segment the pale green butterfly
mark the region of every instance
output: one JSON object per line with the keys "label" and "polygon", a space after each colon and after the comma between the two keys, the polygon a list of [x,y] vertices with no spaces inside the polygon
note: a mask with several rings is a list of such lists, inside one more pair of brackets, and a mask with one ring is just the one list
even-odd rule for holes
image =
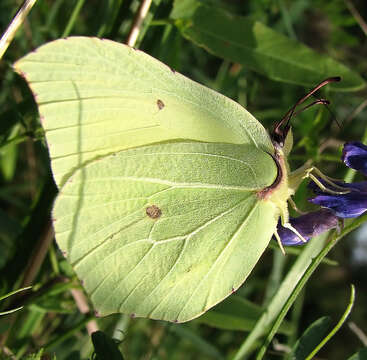
{"label": "pale green butterfly", "polygon": [[290,175],[286,157],[292,146],[288,123],[282,131],[280,123],[276,128],[277,142],[273,142],[261,124],[239,104],[181,75],[145,53],[111,41],[82,37],[74,37],[50,42],[20,60],[13,67],[28,80],[37,102],[49,149],[53,174],[60,191],[53,209],[54,225],[57,243],[77,273],[100,316],[120,312],[141,317],[181,322],[195,318],[225,298],[241,286],[263,253],[276,229],[280,215],[284,226],[289,226],[287,202],[299,181]]}

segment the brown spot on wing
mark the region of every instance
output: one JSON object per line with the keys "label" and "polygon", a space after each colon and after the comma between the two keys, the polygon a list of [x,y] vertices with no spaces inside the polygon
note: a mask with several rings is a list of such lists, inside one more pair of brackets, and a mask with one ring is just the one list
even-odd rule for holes
{"label": "brown spot on wing", "polygon": [[150,218],[155,219],[159,218],[162,214],[162,213],[161,209],[157,206],[156,205],[152,205],[146,208],[146,213]]}
{"label": "brown spot on wing", "polygon": [[161,110],[165,107],[165,105],[162,100],[158,99],[157,101],[157,105],[160,111]]}

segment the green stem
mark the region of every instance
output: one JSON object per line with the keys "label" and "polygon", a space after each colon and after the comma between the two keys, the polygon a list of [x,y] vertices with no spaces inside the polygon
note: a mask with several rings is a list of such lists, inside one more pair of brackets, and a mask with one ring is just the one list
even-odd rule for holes
{"label": "green stem", "polygon": [[160,19],[158,20],[153,20],[150,22],[150,26],[160,26],[173,25],[174,23],[174,21],[170,19]]}
{"label": "green stem", "polygon": [[67,339],[72,337],[75,333],[84,328],[87,323],[92,320],[96,320],[94,315],[90,315],[88,316],[87,316],[74,327],[66,332],[64,335],[58,337],[44,346],[44,349],[49,349],[63,342]]}
{"label": "green stem", "polygon": [[355,290],[354,285],[351,285],[351,292],[349,304],[342,317],[337,324],[333,329],[320,343],[308,356],[305,360],[309,360],[313,359],[317,352],[329,341],[331,337],[335,335],[335,334],[340,328],[348,317],[352,309],[354,303],[355,297]]}
{"label": "green stem", "polygon": [[290,38],[295,39],[297,39],[296,33],[295,33],[289,12],[287,6],[285,5],[283,0],[278,0],[278,4],[281,12],[283,21],[287,32]]}
{"label": "green stem", "polygon": [[25,290],[27,290],[33,287],[31,286],[26,286],[28,287],[21,288],[14,291],[8,293],[0,297],[0,301],[15,294]]}
{"label": "green stem", "polygon": [[85,0],[78,0],[77,4],[75,6],[71,16],[65,29],[62,35],[62,37],[66,37],[69,36],[71,31],[80,12],[84,4]]}
{"label": "green stem", "polygon": [[270,303],[271,299],[275,294],[279,287],[282,280],[284,267],[285,266],[286,258],[280,250],[279,252],[279,246],[278,249],[274,250],[272,271],[270,277],[268,281],[268,285],[266,289],[265,297],[263,306],[265,307]]}
{"label": "green stem", "polygon": [[35,4],[37,0],[25,0],[23,4],[9,25],[7,29],[4,33],[0,40],[0,60],[1,60],[8,47],[14,38],[17,31],[24,21],[30,11]]}
{"label": "green stem", "polygon": [[238,351],[234,356],[234,360],[239,360],[249,356],[254,346],[264,334],[264,330],[271,328],[263,345],[258,354],[257,359],[262,359],[268,345],[277,331],[287,312],[294,302],[297,296],[304,286],[312,274],[325,257],[330,250],[335,246],[338,241],[350,232],[360,226],[363,222],[367,220],[367,214],[356,219],[350,224],[337,236],[333,236],[324,248],[322,248],[322,241],[325,235],[320,236],[310,241],[282,283],[276,295],[256,324],[253,330],[245,340]]}
{"label": "green stem", "polygon": [[359,226],[363,222],[367,219],[367,215],[366,215],[357,219],[347,227],[344,230],[344,231],[337,236],[331,236],[336,233],[334,232],[327,238],[331,239],[324,248],[318,255],[317,257],[312,260],[310,265],[307,270],[298,283],[293,292],[284,305],[283,309],[282,309],[274,323],[267,337],[256,358],[256,360],[262,359],[267,347],[270,343],[272,339],[277,331],[289,309],[292,305],[300,292],[312,274],[321,262],[322,260],[328,253],[337,243],[341,239],[350,232]]}
{"label": "green stem", "polygon": [[297,298],[293,305],[291,316],[291,320],[290,321],[294,330],[292,334],[287,338],[287,343],[290,348],[293,347],[293,346],[297,339],[298,335],[298,331],[300,320],[302,315],[302,311],[306,292],[304,287],[300,293]]}

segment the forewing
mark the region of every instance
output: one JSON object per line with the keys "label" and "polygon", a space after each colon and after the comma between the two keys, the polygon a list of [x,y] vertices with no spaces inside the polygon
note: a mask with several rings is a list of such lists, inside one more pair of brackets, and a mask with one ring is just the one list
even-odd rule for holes
{"label": "forewing", "polygon": [[175,72],[159,61],[140,51],[109,40],[81,37],[72,37],[54,41],[43,46],[18,61],[14,66],[28,81],[39,107],[42,124],[46,132],[46,136],[52,161],[52,169],[57,184],[61,185],[74,170],[84,165],[86,161],[129,148],[173,139],[189,139],[210,142],[223,142],[241,144],[251,144],[273,154],[273,147],[265,130],[255,118],[237,103]]}
{"label": "forewing", "polygon": [[237,289],[244,281],[267,246],[277,224],[277,213],[272,204],[258,200],[256,192],[274,183],[277,173],[277,167],[271,156],[253,146],[247,145],[185,142],[155,145],[122,151],[93,162],[78,170],[64,185],[56,202],[53,215],[57,242],[75,269],[99,314],[104,315],[116,312],[121,312],[136,316],[182,322],[197,317]]}

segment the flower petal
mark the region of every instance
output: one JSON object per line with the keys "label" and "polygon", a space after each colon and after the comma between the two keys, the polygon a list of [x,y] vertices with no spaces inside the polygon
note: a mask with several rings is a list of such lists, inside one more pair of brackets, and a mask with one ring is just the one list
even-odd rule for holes
{"label": "flower petal", "polygon": [[[327,209],[320,209],[320,210],[306,214],[296,218],[291,218],[290,221],[291,225],[307,240],[324,232],[330,229],[338,227],[338,219],[333,212]],[[292,246],[303,245],[305,244],[294,232],[287,228],[284,228],[279,222],[278,224],[277,230],[281,240],[282,244],[286,246]]]}
{"label": "flower petal", "polygon": [[334,195],[324,193],[315,197],[315,198],[308,200],[313,203],[329,209],[333,211],[336,216],[344,218],[352,218],[357,217],[364,213],[367,209],[367,193],[359,192],[351,192],[346,194]]}
{"label": "flower petal", "polygon": [[[352,218],[357,217],[367,211],[367,181],[365,181],[354,183],[347,183],[336,181],[335,184],[350,191],[345,194],[331,194],[322,190],[312,181],[308,186],[318,195],[309,201],[320,206],[331,210],[336,216],[344,218]],[[362,172],[367,176],[367,146],[359,142],[351,142],[344,145],[342,158],[345,164],[349,167]],[[327,183],[322,178],[318,180],[331,190],[339,190]]]}
{"label": "flower petal", "polygon": [[343,150],[342,159],[347,166],[356,170],[361,171],[365,175],[367,175],[367,146],[359,142],[351,142],[345,144]]}

